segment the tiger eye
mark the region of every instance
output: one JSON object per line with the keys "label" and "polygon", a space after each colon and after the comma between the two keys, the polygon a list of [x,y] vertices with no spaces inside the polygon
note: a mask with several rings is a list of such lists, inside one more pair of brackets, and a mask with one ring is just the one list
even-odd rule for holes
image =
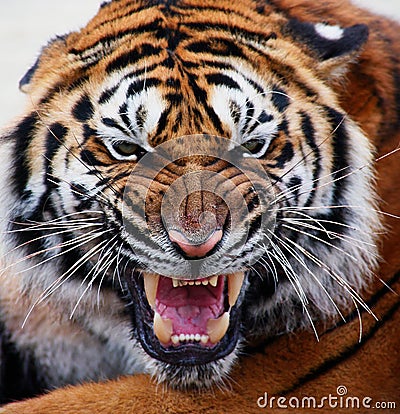
{"label": "tiger eye", "polygon": [[120,143],[114,144],[114,148],[117,153],[123,156],[130,156],[134,155],[140,151],[140,147],[137,144],[129,142],[122,142]]}
{"label": "tiger eye", "polygon": [[253,139],[244,143],[243,146],[245,148],[250,152],[253,154],[256,154],[261,151],[264,146],[264,142],[254,139]]}

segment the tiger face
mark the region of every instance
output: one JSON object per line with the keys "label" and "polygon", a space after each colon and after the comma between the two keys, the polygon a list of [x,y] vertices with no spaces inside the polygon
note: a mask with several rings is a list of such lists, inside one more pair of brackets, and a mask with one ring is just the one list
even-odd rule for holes
{"label": "tiger face", "polygon": [[334,91],[336,82],[341,82],[348,64],[355,59],[368,34],[362,24],[348,28],[292,21],[268,5],[258,7],[252,2],[139,2],[120,0],[105,4],[86,28],[51,42],[20,84],[33,103],[32,109],[12,131],[6,143],[12,162],[6,211],[12,253],[5,261],[21,269],[21,282],[35,312],[35,304],[44,302],[105,342],[113,343],[126,364],[111,375],[144,370],[175,387],[204,387],[224,379],[247,340],[309,327],[335,317],[353,303],[364,305],[358,292],[364,287],[376,260],[375,232],[378,227],[373,186],[372,153],[368,140],[341,108]]}

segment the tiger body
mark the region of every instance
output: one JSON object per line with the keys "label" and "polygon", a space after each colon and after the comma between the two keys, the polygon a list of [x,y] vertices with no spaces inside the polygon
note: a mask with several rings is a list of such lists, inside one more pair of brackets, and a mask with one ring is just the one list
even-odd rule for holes
{"label": "tiger body", "polygon": [[[34,395],[46,389],[92,380],[96,381],[145,372],[176,388],[204,388],[224,380],[246,344],[309,327],[322,331],[356,308],[369,312],[364,296],[374,281],[380,253],[395,270],[397,262],[395,231],[389,253],[377,244],[383,221],[378,211],[378,196],[390,203],[395,183],[377,188],[374,159],[394,149],[399,118],[396,94],[386,95],[400,86],[384,76],[375,81],[372,74],[379,59],[398,73],[396,53],[400,46],[371,32],[376,26],[390,24],[365,14],[364,20],[342,14],[339,2],[319,7],[297,1],[173,1],[161,2],[120,0],[104,4],[95,18],[83,30],[52,40],[20,84],[31,103],[24,116],[3,134],[1,145],[1,248],[0,307],[2,339],[0,390],[3,401]],[[215,321],[229,313],[227,328],[214,342],[203,319],[194,325],[194,312],[210,316],[197,297],[215,290]],[[243,159],[255,160],[269,180],[250,178],[228,160],[215,156],[229,139],[229,150],[242,146],[247,149]],[[183,192],[184,206],[175,204],[180,219],[171,228],[162,215],[163,198],[175,181],[179,193],[179,180],[196,191]],[[166,148],[176,157],[149,181],[149,169],[130,178],[136,167],[159,148]],[[196,188],[191,173],[215,174],[232,185],[226,199],[211,193],[211,179]],[[199,292],[189,305],[174,305],[172,278],[182,292]],[[168,303],[163,309],[173,322],[169,335],[166,322],[155,321],[162,297]],[[244,279],[233,304],[228,297],[232,275]],[[372,55],[366,22],[373,42],[390,44],[393,50]],[[147,279],[157,277],[156,305],[152,305],[146,286]],[[237,198],[241,198],[247,210],[235,227],[233,219]],[[200,228],[200,215],[214,214],[214,227]],[[255,187],[269,194],[272,203],[265,207]],[[259,225],[266,214],[275,223],[272,229]],[[179,339],[185,322],[192,337]],[[187,287],[188,282],[205,281],[207,287]],[[204,155],[197,155],[196,142],[205,147]],[[217,285],[210,289],[211,276],[218,275]],[[127,222],[134,229],[128,235],[124,226]],[[204,259],[194,273],[194,261]],[[20,367],[23,375],[10,379]],[[138,199],[145,200],[144,213]],[[390,213],[396,214],[394,201]]]}

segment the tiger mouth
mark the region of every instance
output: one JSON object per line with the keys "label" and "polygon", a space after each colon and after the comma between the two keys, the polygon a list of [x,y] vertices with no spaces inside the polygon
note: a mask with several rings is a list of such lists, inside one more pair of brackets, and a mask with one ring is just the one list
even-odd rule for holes
{"label": "tiger mouth", "polygon": [[170,363],[181,365],[195,365],[207,363],[219,359],[228,354],[234,349],[239,337],[238,308],[240,295],[245,276],[244,272],[216,275],[210,277],[193,280],[187,280],[167,277],[157,274],[144,272],[140,274],[137,272],[131,277],[130,290],[139,300],[134,302],[135,323],[140,340],[147,353],[159,360]]}

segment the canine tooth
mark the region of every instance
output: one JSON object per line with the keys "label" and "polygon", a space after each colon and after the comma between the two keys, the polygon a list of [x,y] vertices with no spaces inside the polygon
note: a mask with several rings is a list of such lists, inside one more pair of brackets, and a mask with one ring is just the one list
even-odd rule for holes
{"label": "canine tooth", "polygon": [[175,345],[177,345],[179,342],[179,336],[177,335],[172,335],[171,338],[172,343]]}
{"label": "canine tooth", "polygon": [[234,306],[240,293],[241,288],[243,284],[244,278],[244,272],[238,272],[228,276],[228,294],[229,304],[231,307]]}
{"label": "canine tooth", "polygon": [[208,279],[208,281],[213,287],[216,287],[218,283],[218,277],[220,276],[216,275],[211,277]]}
{"label": "canine tooth", "polygon": [[177,279],[173,278],[172,281],[173,287],[175,288],[180,286],[180,281]]}
{"label": "canine tooth", "polygon": [[207,323],[207,331],[209,338],[212,343],[216,343],[220,341],[225,334],[229,326],[229,322],[230,318],[229,312],[225,312],[222,316],[217,319],[209,319]]}
{"label": "canine tooth", "polygon": [[144,287],[148,302],[151,307],[154,309],[157,290],[159,279],[159,275],[151,273],[145,273],[143,274],[144,280]]}
{"label": "canine tooth", "polygon": [[164,319],[156,312],[155,311],[154,318],[154,332],[160,342],[165,344],[169,342],[171,338],[172,332],[172,321],[169,319]]}
{"label": "canine tooth", "polygon": [[207,335],[201,335],[200,341],[204,344],[206,344],[209,340],[209,336]]}

